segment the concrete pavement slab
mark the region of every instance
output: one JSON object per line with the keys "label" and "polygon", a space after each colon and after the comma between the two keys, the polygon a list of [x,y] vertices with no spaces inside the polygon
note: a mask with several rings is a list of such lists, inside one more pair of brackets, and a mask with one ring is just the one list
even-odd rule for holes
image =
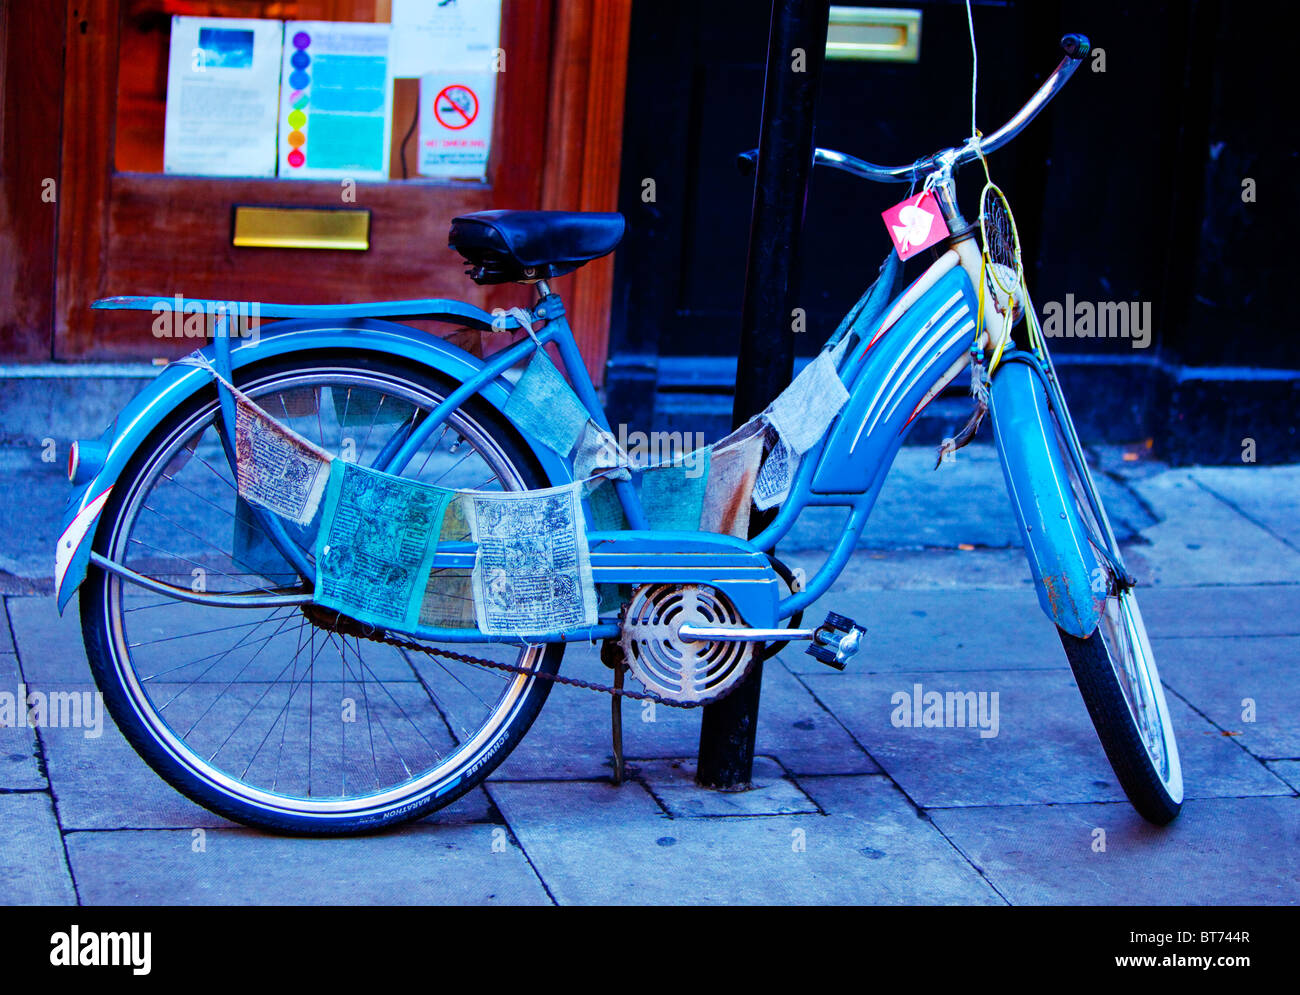
{"label": "concrete pavement slab", "polygon": [[1144,620],[1150,638],[1217,636],[1255,636],[1300,635],[1300,583],[1234,586],[1230,588],[1162,587],[1139,588],[1138,596]]}
{"label": "concrete pavement slab", "polygon": [[420,823],[386,835],[337,839],[298,839],[272,836],[241,829],[163,831],[69,832],[68,851],[84,904],[284,904],[288,905],[399,904],[542,905],[550,900],[523,855],[503,826],[484,824],[450,826]]}
{"label": "concrete pavement slab", "polygon": [[[612,751],[610,729],[610,703],[607,695],[576,688],[556,686],[523,740],[492,776],[496,779],[525,780],[544,778],[609,778],[612,773]],[[629,700],[623,704],[625,756],[631,757],[675,756],[689,753],[698,734],[699,715]],[[612,671],[601,663],[596,649],[581,643],[567,647],[560,671],[563,675],[607,684],[612,682]],[[629,687],[638,687],[629,679]]]}
{"label": "concrete pavement slab", "polygon": [[[821,704],[802,682],[792,675],[785,664],[789,660],[811,659],[797,650],[787,650],[765,664],[756,742],[758,751],[774,756],[791,774],[856,774],[879,773],[880,769],[833,714]],[[698,736],[687,755],[694,756],[698,749]]]}
{"label": "concrete pavement slab", "polygon": [[[230,822],[193,803],[170,786],[141,759],[114,726],[111,717],[106,717],[100,737],[86,737],[88,730],[75,728],[45,728],[41,732],[51,786],[60,803],[60,817],[64,829],[170,828],[217,827],[231,826]],[[61,685],[69,690],[93,690],[89,686]]]}
{"label": "concrete pavement slab", "polygon": [[51,797],[44,792],[0,794],[0,905],[72,905],[78,902],[67,863]]}
{"label": "concrete pavement slab", "polygon": [[934,903],[997,904],[1000,899],[928,822],[922,820],[885,778],[869,775],[849,779],[867,799],[861,812],[842,816],[794,815],[760,817],[670,819],[641,785],[613,786],[587,782],[492,783],[488,790],[559,904],[911,904]]}
{"label": "concrete pavement slab", "polygon": [[[995,447],[978,444],[958,453],[956,460],[935,471],[933,451],[927,447],[908,447],[901,450],[887,477],[858,545],[873,549],[956,548],[959,542],[992,549],[1020,544],[1012,515],[985,515],[991,494],[1006,506],[1005,486]],[[826,549],[829,539],[838,532],[845,513],[841,508],[809,508],[802,514],[784,544],[791,549]]]}
{"label": "concrete pavement slab", "polygon": [[[1069,671],[978,671],[875,675],[808,675],[803,678],[915,803],[925,808],[970,805],[1012,804],[1120,799],[1124,797],[1105,759]],[[928,692],[976,693],[975,713],[966,717],[967,727],[916,728],[918,684],[921,704]],[[982,737],[978,724],[978,695],[984,691],[988,732],[996,713],[996,736]],[[899,708],[911,726],[894,728],[891,719]],[[895,694],[907,694],[907,703],[894,701]],[[993,693],[997,693],[997,712],[993,713]]]}
{"label": "concrete pavement slab", "polygon": [[1300,792],[1300,760],[1280,760],[1267,762],[1266,766],[1277,776],[1283,779],[1296,791]]}
{"label": "concrete pavement slab", "polygon": [[[1032,578],[1023,550],[1019,548],[985,550],[855,550],[831,588],[809,611],[835,610],[835,605],[845,592],[861,591],[934,589],[943,590],[1005,588],[1032,589]],[[808,578],[812,578],[828,555],[825,550],[796,550],[788,552],[782,547],[777,552],[792,567],[802,568]]]}
{"label": "concrete pavement slab", "polygon": [[1237,638],[1164,639],[1152,642],[1163,681],[1254,755],[1266,759],[1300,758],[1300,636]]}
{"label": "concrete pavement slab", "polygon": [[0,598],[0,653],[15,653],[16,651],[11,635],[7,604],[8,599]]}
{"label": "concrete pavement slab", "polygon": [[1171,470],[1134,483],[1134,488],[1160,517],[1160,521],[1143,532],[1150,545],[1128,550],[1129,565],[1143,583],[1186,586],[1232,584],[1293,583],[1300,575],[1300,553],[1199,485],[1191,470]]}
{"label": "concrete pavement slab", "polygon": [[696,764],[694,759],[640,761],[634,764],[634,774],[673,818],[781,815],[818,812],[817,806],[771,757],[755,757],[751,789],[744,791],[720,791],[701,788],[695,782]]}
{"label": "concrete pavement slab", "polygon": [[[834,676],[804,678],[916,803],[925,808],[1121,800],[1125,797],[1104,755],[1071,674],[1046,671],[993,671],[859,676],[836,682]],[[1188,797],[1280,794],[1286,786],[1175,697],[1169,704],[1181,752]],[[894,728],[892,695],[900,691],[915,699],[917,682],[923,692],[998,692],[998,735],[982,739],[977,728]]]}
{"label": "concrete pavement slab", "polygon": [[[88,737],[84,728],[45,728],[41,732],[47,767],[55,796],[60,800],[60,818],[66,830],[205,828],[231,827],[233,823],[190,801],[170,786],[143,761],[107,717],[100,737]],[[476,791],[433,817],[439,822],[480,821],[489,817],[487,797]],[[76,690],[93,690],[91,687],[59,686]]]}
{"label": "concrete pavement slab", "polygon": [[[499,780],[607,778],[613,774],[609,700],[606,695],[561,686],[554,688],[532,729],[492,777]],[[879,771],[853,739],[804,687],[775,659],[765,664],[757,740],[759,752],[775,757],[793,773],[865,773]],[[632,759],[694,757],[698,751],[701,711],[677,709],[648,702],[629,700],[623,704],[624,755]],[[601,663],[594,648],[575,644],[567,649],[560,673],[609,684],[613,673]],[[640,689],[630,676],[627,686]]]}
{"label": "concrete pavement slab", "polygon": [[1293,797],[1189,800],[1176,822],[1162,828],[1148,824],[1124,805],[1083,805],[949,809],[932,813],[935,823],[1013,904],[1158,905],[1300,904],[1300,799]]}
{"label": "concrete pavement slab", "polygon": [[[860,653],[849,662],[848,671],[856,673],[1006,669],[1058,669],[1069,666],[1055,630],[1040,610],[1033,590],[968,590],[937,591],[929,590],[895,591],[854,591],[836,600],[832,594],[822,598],[869,630]],[[781,656],[797,674],[825,674],[827,667],[805,653],[788,650]],[[805,618],[821,621],[809,611]]]}
{"label": "concrete pavement slab", "polygon": [[79,616],[78,599],[74,596],[60,618],[53,598],[49,597],[10,598],[9,610],[24,676],[31,684],[84,683],[92,680],[83,645]]}
{"label": "concrete pavement slab", "polygon": [[1300,549],[1300,465],[1270,467],[1265,474],[1259,473],[1260,467],[1252,466],[1230,467],[1199,467],[1192,471],[1192,478],[1250,518],[1287,542],[1294,548]]}
{"label": "concrete pavement slab", "polygon": [[12,697],[14,710],[13,725],[7,727],[0,725],[0,790],[36,790],[48,788],[48,782],[39,762],[35,731],[28,724],[18,724],[26,706],[20,701],[20,695],[25,696],[16,656],[0,652],[0,695],[6,694]]}

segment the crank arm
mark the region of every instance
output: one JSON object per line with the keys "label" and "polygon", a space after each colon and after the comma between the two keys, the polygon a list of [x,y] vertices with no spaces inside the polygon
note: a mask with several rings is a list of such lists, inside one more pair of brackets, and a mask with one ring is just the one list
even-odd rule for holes
{"label": "crank arm", "polygon": [[808,654],[834,668],[842,670],[847,662],[860,648],[866,629],[846,617],[831,612],[824,623],[815,629],[789,628],[759,628],[712,626],[701,626],[685,623],[678,628],[676,637],[686,642],[785,642],[799,640],[812,641]]}
{"label": "crank arm", "polygon": [[811,640],[815,637],[816,630],[806,629],[773,628],[767,629],[740,627],[706,626],[698,626],[687,623],[682,625],[677,631],[677,637],[686,642],[753,642]]}

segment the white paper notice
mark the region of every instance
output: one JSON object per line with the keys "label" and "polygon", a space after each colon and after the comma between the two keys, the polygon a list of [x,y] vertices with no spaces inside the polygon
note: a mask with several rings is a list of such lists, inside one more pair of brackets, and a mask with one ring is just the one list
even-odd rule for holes
{"label": "white paper notice", "polygon": [[287,21],[284,32],[278,171],[281,178],[387,180],[392,119],[391,25],[371,23]]}
{"label": "white paper notice", "polygon": [[496,76],[495,72],[434,72],[422,77],[420,85],[420,135],[418,171],[422,176],[452,178],[485,179],[492,132]]}
{"label": "white paper notice", "polygon": [[276,20],[176,16],[172,17],[164,139],[164,172],[216,176],[274,176],[276,168],[276,133],[281,64],[283,22]]}
{"label": "white paper notice", "polygon": [[450,3],[440,0],[392,0],[393,46],[393,73],[394,77],[417,78],[434,71],[471,69],[500,72],[504,67],[496,64],[499,42],[501,0],[454,0]]}

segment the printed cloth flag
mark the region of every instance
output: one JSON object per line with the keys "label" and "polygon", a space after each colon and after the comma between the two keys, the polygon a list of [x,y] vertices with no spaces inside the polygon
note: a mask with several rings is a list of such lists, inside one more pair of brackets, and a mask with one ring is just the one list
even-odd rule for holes
{"label": "printed cloth flag", "polygon": [[487,634],[540,635],[597,624],[597,604],[580,495],[582,486],[580,482],[549,489],[513,492],[462,492],[477,551],[473,575],[474,598],[479,630]]}
{"label": "printed cloth flag", "polygon": [[[787,498],[804,453],[821,438],[849,396],[838,373],[852,340],[846,320],[819,355],[765,413],[772,428],[767,453],[753,487],[753,504],[760,510],[767,510],[781,503]],[[807,403],[809,397],[820,398],[824,403],[812,404],[803,420],[798,419],[799,405]],[[891,253],[889,259],[896,265],[896,257]]]}
{"label": "printed cloth flag", "polygon": [[588,413],[544,350],[539,348],[533,354],[523,374],[504,407],[504,413],[513,423],[560,455],[567,456],[574,450],[589,419]]}
{"label": "printed cloth flag", "polygon": [[377,627],[414,631],[418,625],[430,572],[447,505],[455,492],[338,460],[331,471],[316,543],[315,602]]}
{"label": "printed cloth flag", "polygon": [[751,420],[731,434],[711,447],[703,505],[698,528],[705,531],[748,538],[751,499],[762,458],[767,427],[762,417]]}
{"label": "printed cloth flag", "polygon": [[588,419],[581,433],[572,454],[575,480],[586,480],[605,470],[603,475],[609,479],[630,480],[629,468],[632,464],[630,456],[623,450],[618,441],[611,433],[600,428],[594,420]]}
{"label": "printed cloth flag", "polygon": [[839,377],[836,366],[837,350],[824,350],[802,370],[790,385],[774,400],[765,413],[769,421],[789,447],[800,456],[818,442],[848,399],[848,393]]}
{"label": "printed cloth flag", "polygon": [[587,504],[590,511],[593,531],[616,531],[627,530],[630,526],[613,482],[604,478],[599,478],[587,490]]}
{"label": "printed cloth flag", "polygon": [[641,475],[641,503],[648,526],[653,530],[672,531],[699,531],[703,511],[711,457],[710,449],[694,451],[688,458],[645,468]]}
{"label": "printed cloth flag", "polygon": [[783,502],[787,497],[802,458],[774,431],[775,440],[761,467],[753,488],[753,504],[760,510],[767,510]]}
{"label": "printed cloth flag", "polygon": [[236,406],[235,468],[238,494],[250,503],[267,509],[299,525],[306,526],[312,521],[318,508],[330,474],[331,455],[275,420],[240,391],[232,388]]}

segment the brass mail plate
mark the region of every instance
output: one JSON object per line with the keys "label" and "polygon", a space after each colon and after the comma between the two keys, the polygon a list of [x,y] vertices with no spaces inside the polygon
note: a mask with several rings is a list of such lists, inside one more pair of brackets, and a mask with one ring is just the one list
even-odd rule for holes
{"label": "brass mail plate", "polygon": [[290,248],[341,250],[367,250],[369,245],[370,211],[365,209],[276,208],[235,205],[232,245],[239,247]]}
{"label": "brass mail plate", "polygon": [[915,62],[919,61],[921,22],[921,11],[916,9],[875,8],[831,6],[826,58],[840,60],[865,60]]}

